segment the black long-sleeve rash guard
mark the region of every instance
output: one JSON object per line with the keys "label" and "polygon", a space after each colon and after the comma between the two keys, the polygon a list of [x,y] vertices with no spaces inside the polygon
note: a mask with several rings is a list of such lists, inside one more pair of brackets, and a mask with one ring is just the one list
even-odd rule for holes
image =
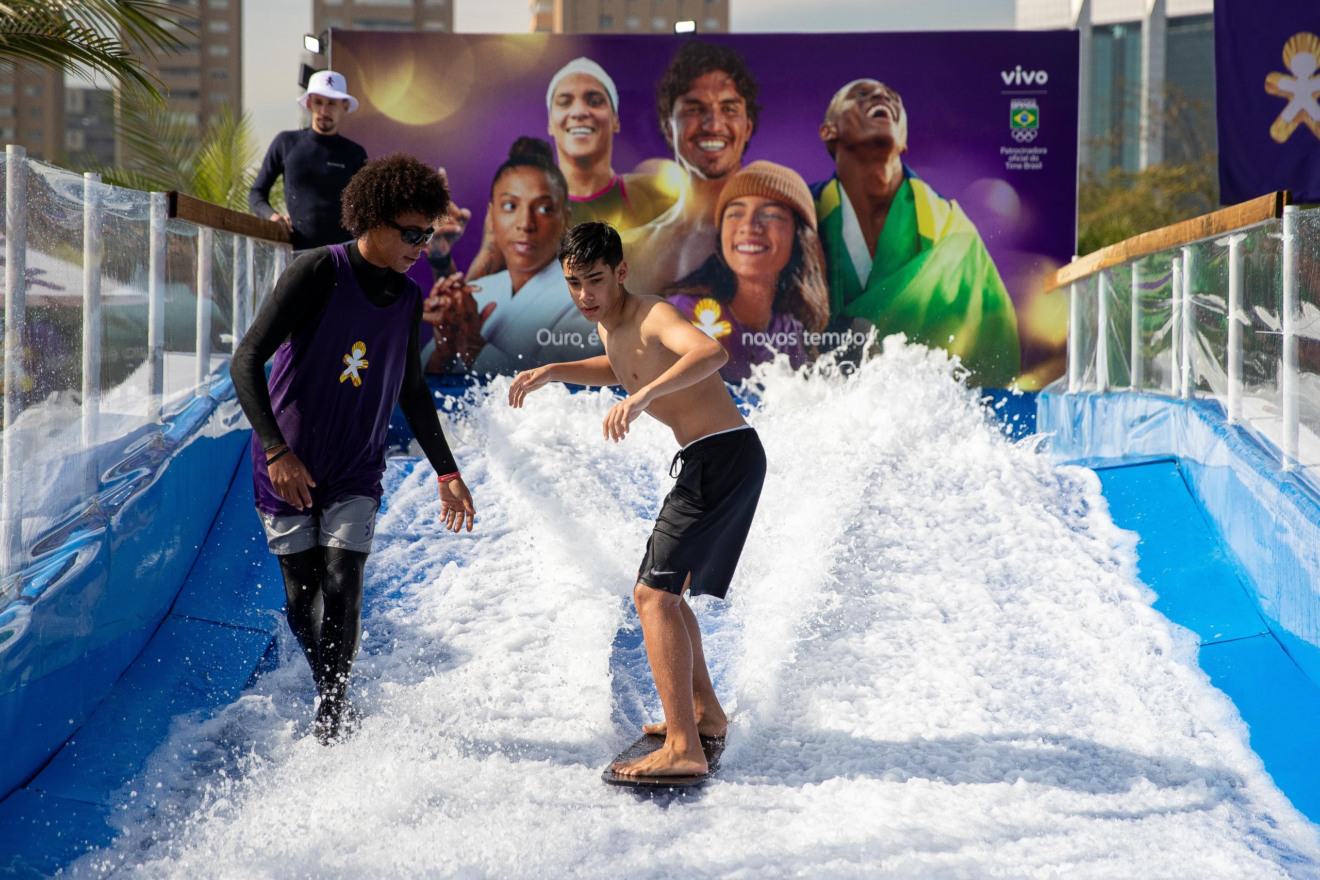
{"label": "black long-sleeve rash guard", "polygon": [[[235,351],[229,366],[237,397],[264,449],[284,445],[285,441],[274,414],[264,367],[280,345],[294,333],[306,327],[327,304],[336,281],[333,260],[327,248],[318,248],[297,257],[282,275]],[[421,448],[439,476],[459,471],[445,438],[430,389],[424,380],[419,351],[419,333],[423,311],[419,300],[410,329],[404,377],[398,403]],[[345,246],[350,265],[367,298],[376,306],[385,306],[394,302],[404,293],[407,277],[386,267],[376,267],[362,258],[355,241]]]}

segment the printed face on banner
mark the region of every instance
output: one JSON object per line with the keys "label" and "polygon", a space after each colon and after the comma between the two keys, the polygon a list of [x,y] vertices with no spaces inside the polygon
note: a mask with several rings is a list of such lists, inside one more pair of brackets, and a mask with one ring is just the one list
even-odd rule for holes
{"label": "printed face on banner", "polygon": [[552,97],[548,129],[560,156],[585,165],[610,155],[613,138],[620,128],[606,88],[596,78],[584,73],[572,73],[562,78],[556,86]]}
{"label": "printed face on banner", "polygon": [[667,126],[677,159],[691,173],[707,179],[723,177],[738,168],[752,132],[746,101],[739,93],[732,77],[722,71],[710,71],[695,78],[687,91],[676,100]]}
{"label": "printed face on banner", "polygon": [[[665,298],[727,348],[726,380],[739,381],[781,354],[800,367],[825,354],[863,358],[893,333],[958,357],[974,385],[1038,389],[1064,372],[1067,325],[1065,294],[1043,290],[1043,278],[1070,260],[1075,249],[1078,37],[1075,32],[709,35],[686,39],[623,35],[489,35],[335,31],[334,63],[362,92],[362,103],[342,132],[376,156],[402,150],[447,170],[454,201],[473,216],[450,251],[457,270],[475,269],[473,299],[480,321],[479,357],[431,357],[430,370],[503,372],[600,353],[594,324],[554,263],[560,236],[575,223],[604,220],[621,232],[629,292]],[[436,351],[447,352],[459,328],[435,325]],[[427,290],[438,270],[425,261],[411,271]],[[513,150],[525,158],[491,182]]]}
{"label": "printed face on banner", "polygon": [[872,79],[862,79],[849,84],[839,91],[827,112],[827,120],[822,132],[822,139],[835,150],[840,141],[847,147],[876,142],[886,142],[894,145],[899,153],[907,152],[908,123],[900,95],[884,84]]}

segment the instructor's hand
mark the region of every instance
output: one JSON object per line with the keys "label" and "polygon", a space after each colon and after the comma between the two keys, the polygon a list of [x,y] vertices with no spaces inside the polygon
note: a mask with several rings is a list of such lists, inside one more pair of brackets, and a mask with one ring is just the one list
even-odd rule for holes
{"label": "instructor's hand", "polygon": [[640,392],[629,396],[612,407],[603,422],[603,433],[605,437],[617,443],[627,435],[630,426],[646,409],[649,404],[648,396]]}
{"label": "instructor's hand", "polygon": [[546,385],[551,381],[551,377],[548,365],[521,372],[512,381],[509,391],[509,404],[516,409],[521,407],[528,393]]}
{"label": "instructor's hand", "polygon": [[[310,489],[317,484],[295,453],[291,449],[267,465],[271,484],[277,494],[292,506],[300,510],[310,508],[312,504]],[[266,452],[268,461],[286,447],[278,447]]]}
{"label": "instructor's hand", "polygon": [[457,533],[465,527],[470,532],[473,526],[475,512],[471,495],[461,477],[456,478],[439,483],[439,489],[445,528]]}

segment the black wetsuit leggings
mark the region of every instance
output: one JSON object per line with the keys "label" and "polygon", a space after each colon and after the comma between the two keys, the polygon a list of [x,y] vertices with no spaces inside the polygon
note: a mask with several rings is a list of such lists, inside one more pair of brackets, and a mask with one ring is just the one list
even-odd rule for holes
{"label": "black wetsuit leggings", "polygon": [[369,554],[338,548],[319,546],[302,552],[279,556],[286,589],[286,618],[306,657],[319,693],[336,702],[342,697],[359,645],[364,565]]}

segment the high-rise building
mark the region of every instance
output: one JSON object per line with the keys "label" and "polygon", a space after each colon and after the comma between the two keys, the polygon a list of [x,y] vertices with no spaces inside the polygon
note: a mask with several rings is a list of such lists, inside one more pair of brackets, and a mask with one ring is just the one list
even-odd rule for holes
{"label": "high-rise building", "polygon": [[50,162],[63,158],[65,133],[64,120],[65,87],[63,72],[21,64],[16,64],[0,70],[0,143],[22,145],[30,157]]}
{"label": "high-rise building", "polygon": [[1217,149],[1214,80],[1213,0],[1016,0],[1016,24],[1021,29],[1075,28],[1080,31],[1079,159],[1082,166],[1100,174],[1110,169],[1138,170],[1163,162],[1190,163]]}
{"label": "high-rise building", "polygon": [[362,30],[400,30],[453,32],[453,0],[313,0],[313,32],[319,33],[331,28]]}
{"label": "high-rise building", "polygon": [[530,0],[531,30],[535,32],[570,33],[673,33],[675,24],[681,21],[692,21],[698,32],[729,32],[729,0]]}
{"label": "high-rise building", "polygon": [[199,135],[204,127],[217,123],[221,108],[227,105],[235,116],[242,114],[242,0],[166,0],[177,12],[176,23],[171,28],[184,45],[179,53],[142,56],[144,65],[160,79],[166,93],[169,110],[195,129]]}
{"label": "high-rise building", "polygon": [[66,85],[64,113],[64,156],[75,167],[112,167],[117,164],[114,95],[112,91],[77,85]]}

